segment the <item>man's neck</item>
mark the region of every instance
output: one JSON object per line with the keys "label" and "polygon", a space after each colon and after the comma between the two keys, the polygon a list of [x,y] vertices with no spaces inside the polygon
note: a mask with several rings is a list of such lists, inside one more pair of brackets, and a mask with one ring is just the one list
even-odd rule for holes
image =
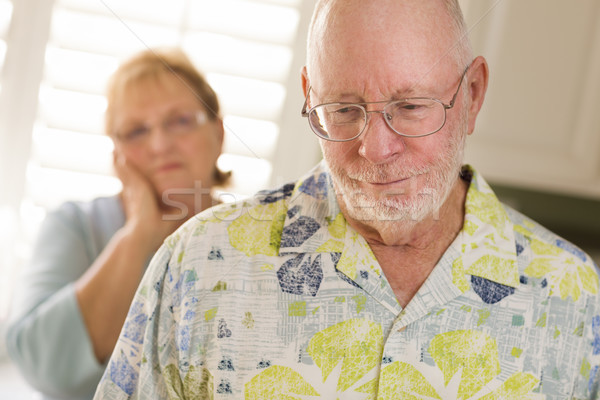
{"label": "man's neck", "polygon": [[405,223],[397,221],[379,221],[366,223],[348,218],[348,223],[366,239],[392,287],[400,303],[404,307],[413,297],[462,228],[464,220],[464,207],[468,185],[464,180],[458,178],[448,197],[435,215],[431,215],[420,222],[409,221]]}

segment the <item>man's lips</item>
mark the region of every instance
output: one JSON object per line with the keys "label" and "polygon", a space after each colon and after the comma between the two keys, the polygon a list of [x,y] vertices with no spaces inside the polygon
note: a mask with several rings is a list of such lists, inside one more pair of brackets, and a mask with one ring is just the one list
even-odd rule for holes
{"label": "man's lips", "polygon": [[397,184],[401,184],[401,183],[409,181],[412,177],[408,177],[410,178],[402,178],[393,180],[378,182],[370,182],[366,181],[365,183],[367,183],[374,186],[387,186]]}
{"label": "man's lips", "polygon": [[404,186],[408,183],[414,180],[418,176],[411,176],[403,178],[387,178],[374,180],[370,179],[361,179],[351,178],[360,185],[368,185],[368,186],[384,188],[385,187]]}

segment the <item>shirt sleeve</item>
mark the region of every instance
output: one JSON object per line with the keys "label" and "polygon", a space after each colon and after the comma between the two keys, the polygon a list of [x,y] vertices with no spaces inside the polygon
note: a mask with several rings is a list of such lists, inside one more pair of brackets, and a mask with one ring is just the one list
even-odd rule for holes
{"label": "shirt sleeve", "polygon": [[95,256],[90,249],[90,236],[77,214],[76,207],[69,205],[49,214],[40,229],[31,260],[22,273],[12,306],[10,323],[7,332],[7,346],[9,354],[28,382],[38,390],[53,396],[84,396],[92,393],[105,368],[95,358],[92,345],[80,312],[73,284],[90,266]]}
{"label": "shirt sleeve", "polygon": [[94,399],[114,400],[119,399],[151,399],[174,398],[173,386],[164,375],[164,371],[172,371],[167,366],[177,365],[178,352],[176,344],[176,321],[172,311],[173,299],[177,297],[177,271],[172,271],[169,265],[171,253],[164,243],[152,260],[136,292],[116,346],[96,392]]}
{"label": "shirt sleeve", "polygon": [[570,398],[573,399],[600,399],[600,293],[598,293],[599,283],[597,275],[598,267],[592,261],[589,264],[580,266],[580,272],[585,268],[589,268],[593,273],[586,278],[586,285],[590,292],[585,304],[580,310],[582,314],[581,331],[577,330],[573,333],[581,337],[578,361],[573,366],[576,370],[574,385]]}
{"label": "shirt sleeve", "polygon": [[[587,319],[584,331],[584,347],[583,358],[580,369],[580,380],[579,385],[575,390],[573,398],[600,399],[600,296],[597,292],[594,296],[591,296],[586,312]],[[597,272],[599,266],[593,265]],[[596,292],[598,289],[598,283],[596,283]],[[598,282],[597,278],[593,277],[595,281]]]}

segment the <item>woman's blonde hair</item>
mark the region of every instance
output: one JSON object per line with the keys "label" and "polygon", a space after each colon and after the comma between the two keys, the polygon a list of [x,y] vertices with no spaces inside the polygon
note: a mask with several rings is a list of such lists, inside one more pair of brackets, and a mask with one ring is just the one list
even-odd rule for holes
{"label": "woman's blonde hair", "polygon": [[[124,93],[136,85],[149,80],[159,81],[166,74],[172,74],[182,81],[194,94],[206,109],[208,117],[212,120],[221,119],[219,102],[216,94],[205,78],[197,69],[183,51],[177,48],[166,48],[162,49],[149,49],[138,53],[121,64],[109,79],[106,92],[107,104],[105,115],[105,132],[112,137],[115,123],[116,108],[119,100]],[[232,172],[222,172],[215,164],[214,181],[215,185],[224,186],[228,181]]]}

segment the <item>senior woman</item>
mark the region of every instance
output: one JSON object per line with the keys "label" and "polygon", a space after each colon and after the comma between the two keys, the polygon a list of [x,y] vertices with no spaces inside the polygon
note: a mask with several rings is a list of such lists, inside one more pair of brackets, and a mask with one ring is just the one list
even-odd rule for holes
{"label": "senior woman", "polygon": [[9,354],[20,369],[27,381],[47,398],[76,399],[91,398],[117,340],[132,298],[150,258],[166,237],[191,216],[213,204],[211,188],[227,183],[228,175],[217,169],[216,162],[221,152],[224,131],[217,96],[182,51],[171,49],[162,51],[150,50],[137,54],[119,67],[108,84],[105,130],[114,142],[114,168],[124,187],[120,195],[95,199],[90,202],[68,202],[49,214],[41,228],[30,263],[24,272],[14,302],[11,322],[7,336]]}

